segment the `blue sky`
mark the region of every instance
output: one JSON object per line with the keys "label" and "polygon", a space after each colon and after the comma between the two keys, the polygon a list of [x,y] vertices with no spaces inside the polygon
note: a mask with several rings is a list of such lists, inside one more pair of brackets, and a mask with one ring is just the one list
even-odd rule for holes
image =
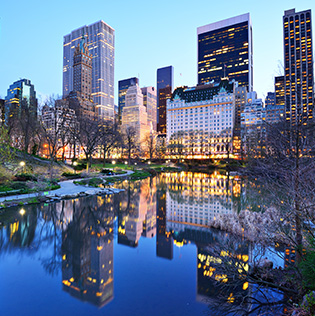
{"label": "blue sky", "polygon": [[156,68],[173,65],[175,73],[175,86],[185,85],[192,86],[197,83],[197,27],[231,17],[250,12],[253,26],[254,70],[254,88],[260,97],[264,97],[268,91],[273,91],[273,78],[280,73],[283,59],[282,18],[284,10],[294,8],[298,11],[312,8],[313,34],[314,28],[315,0],[285,1],[281,0],[249,1],[245,0],[231,1],[203,1],[173,1],[169,0],[149,1],[108,0],[70,1],[40,1],[34,0],[24,1],[18,0],[14,1],[2,0],[0,6],[0,96],[4,97],[10,84],[21,78],[27,78],[32,81],[38,94],[43,97],[53,94],[62,94],[62,78],[63,36],[79,27],[103,20],[115,29],[115,103],[118,103],[117,92],[118,80],[139,75],[140,86],[156,86]]}

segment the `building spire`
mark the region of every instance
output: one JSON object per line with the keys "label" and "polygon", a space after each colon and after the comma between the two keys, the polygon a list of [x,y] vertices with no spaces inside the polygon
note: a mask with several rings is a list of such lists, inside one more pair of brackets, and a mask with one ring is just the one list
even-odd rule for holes
{"label": "building spire", "polygon": [[80,43],[80,51],[83,52],[84,50],[85,38],[84,31],[82,28],[82,35]]}

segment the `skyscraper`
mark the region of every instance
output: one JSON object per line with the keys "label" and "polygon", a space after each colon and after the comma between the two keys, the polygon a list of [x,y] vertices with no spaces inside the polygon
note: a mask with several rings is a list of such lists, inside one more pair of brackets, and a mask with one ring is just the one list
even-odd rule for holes
{"label": "skyscraper", "polygon": [[36,118],[37,118],[37,109],[38,105],[36,97],[36,93],[33,85],[29,79],[20,79],[12,84],[7,91],[7,95],[5,99],[5,122],[10,125],[9,120],[13,119],[18,119],[21,114],[22,114],[22,110],[27,110],[29,114]]}
{"label": "skyscraper", "polygon": [[230,80],[234,79],[239,82],[239,86],[246,86],[248,91],[253,91],[253,58],[252,35],[252,26],[249,12],[245,14],[200,27],[197,28],[198,44],[198,84],[202,84],[213,81],[218,83],[224,77],[229,77]]}
{"label": "skyscraper", "polygon": [[95,106],[96,105],[98,113],[102,118],[111,120],[114,119],[114,56],[115,50],[114,46],[115,38],[115,32],[113,28],[108,25],[104,21],[100,21],[93,24],[81,27],[64,36],[63,71],[63,96],[66,97],[70,92],[74,90],[73,74],[74,70],[73,57],[75,49],[84,36],[89,52],[92,56],[92,95]]}
{"label": "skyscraper", "polygon": [[307,10],[299,12],[295,12],[295,8],[284,12],[283,20],[284,40],[284,53],[285,83],[285,110],[286,120],[289,120],[294,126],[297,121],[305,120],[308,118],[312,118],[314,94],[313,89],[314,85],[313,68],[312,28],[311,25],[311,10]]}
{"label": "skyscraper", "polygon": [[151,132],[153,131],[156,132],[157,130],[157,125],[156,121],[157,117],[157,99],[156,92],[155,88],[151,86],[152,87],[145,87],[141,88],[141,89],[143,96],[143,104],[146,108],[147,112],[147,117]]}
{"label": "skyscraper", "polygon": [[122,126],[125,130],[130,127],[134,128],[136,132],[136,139],[139,147],[143,147],[145,138],[150,132],[150,128],[148,122],[147,114],[147,110],[143,103],[143,95],[140,88],[137,84],[129,87],[126,94],[126,99],[125,105],[122,112]]}
{"label": "skyscraper", "polygon": [[285,101],[284,94],[285,96],[284,76],[278,76],[276,77],[275,78],[275,98],[276,106],[280,106],[284,107],[285,103]]}
{"label": "skyscraper", "polygon": [[166,131],[166,105],[167,99],[171,98],[173,86],[173,78],[174,70],[173,66],[170,66],[157,69],[157,131],[165,135]]}
{"label": "skyscraper", "polygon": [[130,78],[118,81],[118,115],[120,123],[121,121],[121,117],[123,108],[125,105],[125,96],[127,91],[130,86],[135,86],[133,85],[139,84],[139,80],[137,77],[133,77],[131,78]]}
{"label": "skyscraper", "polygon": [[276,96],[275,92],[268,92],[266,97],[265,100],[265,107],[273,107],[277,104],[275,103],[276,101]]}

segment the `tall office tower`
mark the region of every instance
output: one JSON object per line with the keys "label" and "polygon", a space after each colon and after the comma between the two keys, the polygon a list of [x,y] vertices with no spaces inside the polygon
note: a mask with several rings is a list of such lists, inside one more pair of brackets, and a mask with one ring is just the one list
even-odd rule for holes
{"label": "tall office tower", "polygon": [[37,116],[38,103],[36,97],[36,93],[33,85],[29,79],[22,79],[17,81],[10,85],[7,91],[7,95],[5,99],[5,120],[8,125],[10,120],[18,119],[22,114],[22,110],[27,110],[36,120]]}
{"label": "tall office tower", "polygon": [[167,100],[171,98],[172,94],[174,70],[173,66],[170,66],[157,69],[157,129],[159,133],[166,134],[166,104]]}
{"label": "tall office tower", "polygon": [[276,77],[275,78],[275,101],[277,106],[281,106],[284,107],[285,103],[285,99],[284,97],[285,93],[284,76],[278,76]]}
{"label": "tall office tower", "polygon": [[220,82],[221,78],[227,77],[231,80],[234,79],[239,82],[239,86],[246,86],[248,91],[253,91],[253,57],[252,34],[252,26],[249,12],[245,14],[200,27],[197,29],[198,43],[198,84],[204,84],[212,81],[216,82]]}
{"label": "tall office tower", "polygon": [[115,50],[114,46],[115,36],[115,32],[113,28],[108,25],[103,21],[100,21],[90,25],[81,27],[64,36],[63,69],[63,96],[66,97],[70,92],[74,90],[73,74],[74,70],[73,57],[76,46],[80,43],[83,35],[86,40],[87,46],[92,57],[92,95],[94,103],[97,108],[98,115],[104,119],[114,119],[114,56]]}
{"label": "tall office tower", "polygon": [[268,107],[272,107],[276,105],[276,96],[275,92],[268,92],[266,97],[265,100],[265,106]]}
{"label": "tall office tower", "polygon": [[285,110],[286,120],[290,121],[293,126],[299,121],[304,121],[308,118],[312,118],[314,94],[313,89],[314,85],[313,68],[312,28],[311,25],[311,10],[295,12],[295,8],[284,12],[283,20],[284,40],[284,57],[285,79]]}
{"label": "tall office tower", "polygon": [[128,88],[126,95],[125,105],[122,111],[122,128],[125,129],[129,127],[133,127],[136,132],[136,139],[140,148],[144,143],[145,137],[149,134],[150,130],[148,123],[147,115],[147,111],[143,103],[143,95],[140,88],[137,84]]}
{"label": "tall office tower", "polygon": [[121,117],[123,108],[125,104],[125,96],[127,91],[130,86],[135,86],[133,85],[139,84],[139,80],[137,77],[133,77],[131,78],[130,78],[118,81],[118,116],[120,123],[121,121]]}
{"label": "tall office tower", "polygon": [[148,123],[150,126],[150,131],[152,132],[156,132],[157,130],[157,125],[156,121],[157,117],[157,97],[155,88],[151,86],[152,87],[147,87],[141,88],[141,89],[143,96],[143,105],[146,107],[147,111],[147,115]]}
{"label": "tall office tower", "polygon": [[73,91],[79,92],[82,99],[90,100],[92,91],[92,57],[85,42],[85,37],[83,36],[80,43],[76,47],[74,52],[73,61]]}
{"label": "tall office tower", "polygon": [[[73,90],[63,99],[67,100],[67,106],[75,110],[78,116],[82,115],[87,116],[94,118],[96,113],[95,103],[93,103],[92,92],[92,56],[89,51],[88,47],[85,41],[85,37],[82,36],[80,43],[76,46],[73,57]],[[63,101],[62,100],[60,106],[64,106]],[[58,100],[57,103],[61,101]]]}

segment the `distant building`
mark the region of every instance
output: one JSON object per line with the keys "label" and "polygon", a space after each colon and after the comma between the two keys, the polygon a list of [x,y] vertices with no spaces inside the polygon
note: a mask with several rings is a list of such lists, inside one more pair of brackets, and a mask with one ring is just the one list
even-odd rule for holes
{"label": "distant building", "polygon": [[91,81],[92,91],[91,95],[96,106],[98,115],[104,119],[114,120],[114,65],[115,43],[115,30],[103,21],[99,21],[93,24],[81,27],[64,36],[63,53],[63,97],[68,96],[70,92],[75,90],[74,83],[74,78],[73,74],[74,70],[74,58],[73,58],[76,47],[80,44],[82,36],[86,39],[86,43],[89,51],[92,56],[92,74]]}
{"label": "distant building", "polygon": [[37,119],[38,103],[36,96],[36,92],[33,85],[29,79],[22,79],[17,81],[10,85],[7,91],[7,95],[5,99],[5,122],[10,125],[12,121],[17,120],[22,116],[23,111],[27,111],[35,120]]}
{"label": "distant building", "polygon": [[73,91],[70,92],[65,99],[66,99],[70,107],[75,110],[77,116],[82,115],[92,117],[94,117],[96,110],[95,106],[93,102],[92,93],[92,56],[89,51],[83,35],[79,44],[76,46],[73,57]]}
{"label": "distant building", "polygon": [[150,132],[150,127],[148,123],[148,119],[147,110],[143,103],[143,95],[140,88],[137,84],[129,87],[127,91],[125,101],[125,105],[122,111],[122,128],[125,129],[129,127],[133,127],[136,132],[136,138],[140,147],[143,147],[145,138]]}
{"label": "distant building", "polygon": [[279,76],[275,77],[275,101],[276,105],[284,108],[285,106],[285,91],[284,76]]}
{"label": "distant building", "polygon": [[276,105],[276,96],[275,92],[268,92],[266,97],[265,100],[265,106],[268,107],[272,108],[273,107]]}
{"label": "distant building", "polygon": [[[194,87],[182,87],[175,89],[171,99],[167,103],[167,140],[170,158],[175,157],[182,159],[186,158],[190,159],[194,158],[205,159],[211,157],[226,157],[231,155],[238,156],[240,151],[234,145],[234,135],[237,125],[240,120],[237,116],[240,111],[236,110],[236,96],[246,87],[239,87],[235,81],[230,81],[227,79],[222,79],[220,83],[205,85],[201,85]],[[238,107],[243,102],[238,100]]]}
{"label": "distant building", "polygon": [[157,124],[156,120],[157,116],[157,98],[156,91],[154,87],[143,87],[145,88],[141,88],[141,89],[143,96],[143,103],[146,108],[147,111],[148,123],[150,126],[150,131],[152,132],[156,132],[157,130]]}
{"label": "distant building", "polygon": [[245,154],[249,154],[251,151],[256,153],[258,149],[264,147],[265,132],[265,128],[266,112],[264,104],[262,100],[257,98],[257,94],[253,91],[247,95],[247,102],[241,114],[242,141],[243,151]]}
{"label": "distant building", "polygon": [[271,124],[277,123],[282,121],[285,117],[285,111],[283,106],[278,106],[276,105],[272,107],[268,106],[265,107],[266,115],[266,120],[265,118],[266,123]]}
{"label": "distant building", "polygon": [[159,68],[157,71],[157,130],[159,133],[166,134],[166,106],[167,100],[171,98],[172,93],[174,84],[174,69],[172,65],[167,67]]}
{"label": "distant building", "polygon": [[299,12],[295,12],[295,8],[284,12],[283,21],[284,58],[285,82],[285,110],[286,120],[291,122],[294,126],[298,120],[304,123],[308,119],[313,117],[314,87],[313,51],[312,40],[312,31],[311,10],[307,10]]}
{"label": "distant building", "polygon": [[199,27],[197,28],[198,44],[198,84],[205,84],[211,82],[220,82],[221,78],[227,77],[231,80],[233,79],[239,83],[239,86],[245,86],[249,92],[253,90],[253,57],[252,34],[252,25],[249,13],[234,17],[214,23]]}
{"label": "distant building", "polygon": [[130,86],[133,86],[137,84],[139,85],[139,80],[137,77],[133,77],[131,78],[118,81],[118,115],[120,123],[121,121],[121,117],[123,108],[125,105],[125,96],[127,91]]}
{"label": "distant building", "polygon": [[[46,130],[46,133],[50,135],[53,143],[56,138],[55,148],[51,148],[51,150],[56,150],[57,157],[71,158],[71,156],[73,153],[73,148],[71,142],[72,138],[71,131],[76,123],[76,117],[75,110],[70,108],[65,100],[57,100],[53,107],[47,105],[43,106],[41,114],[41,120]],[[43,156],[49,157],[49,144],[44,144],[42,151]]]}

